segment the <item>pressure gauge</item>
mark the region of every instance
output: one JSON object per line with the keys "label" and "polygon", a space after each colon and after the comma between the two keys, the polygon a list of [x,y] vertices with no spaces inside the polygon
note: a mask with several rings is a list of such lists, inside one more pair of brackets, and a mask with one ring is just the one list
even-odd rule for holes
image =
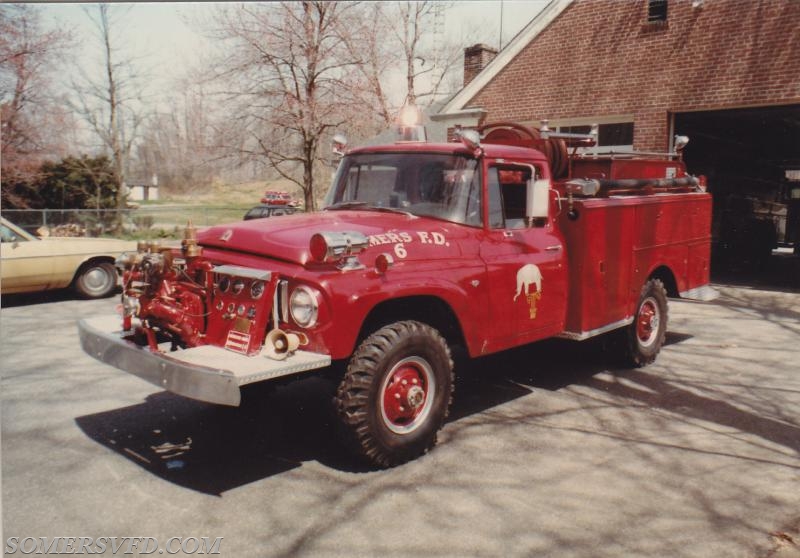
{"label": "pressure gauge", "polygon": [[253,282],[250,288],[250,294],[253,299],[258,299],[264,294],[265,288],[265,282],[258,280]]}
{"label": "pressure gauge", "polygon": [[227,292],[230,287],[230,278],[227,276],[223,276],[220,280],[218,285],[220,292],[224,292],[223,293]]}
{"label": "pressure gauge", "polygon": [[245,283],[242,279],[238,279],[234,281],[232,288],[233,293],[237,295],[241,293],[245,287]]}

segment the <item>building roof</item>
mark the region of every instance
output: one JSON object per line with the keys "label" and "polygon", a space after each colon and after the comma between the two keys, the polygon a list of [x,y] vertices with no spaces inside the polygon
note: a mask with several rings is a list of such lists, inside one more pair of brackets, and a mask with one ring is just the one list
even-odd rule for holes
{"label": "building roof", "polygon": [[519,32],[475,78],[452,97],[435,116],[441,116],[461,112],[469,101],[484,87],[556,18],[571,4],[574,0],[551,0],[536,17],[531,20],[525,28]]}

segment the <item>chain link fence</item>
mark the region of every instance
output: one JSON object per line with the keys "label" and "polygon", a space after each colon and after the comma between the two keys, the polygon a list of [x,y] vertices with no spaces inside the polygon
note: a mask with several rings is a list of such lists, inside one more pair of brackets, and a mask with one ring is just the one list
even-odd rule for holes
{"label": "chain link fence", "polygon": [[33,210],[3,209],[2,216],[31,233],[41,233],[46,230],[50,235],[69,236],[100,236],[117,230],[116,226],[119,221],[122,225],[121,233],[148,235],[169,234],[181,231],[190,220],[195,226],[200,227],[241,220],[248,208],[180,205],[163,205],[121,210],[51,209]]}

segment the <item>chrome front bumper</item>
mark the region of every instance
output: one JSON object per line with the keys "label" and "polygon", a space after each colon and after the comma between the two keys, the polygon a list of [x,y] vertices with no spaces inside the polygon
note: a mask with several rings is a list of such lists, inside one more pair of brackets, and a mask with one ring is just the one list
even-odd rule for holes
{"label": "chrome front bumper", "polygon": [[297,351],[284,360],[273,360],[262,354],[250,357],[218,347],[208,345],[172,352],[155,352],[124,338],[131,334],[121,330],[120,317],[115,315],[80,320],[78,326],[81,345],[85,352],[100,361],[137,376],[161,388],[190,398],[213,403],[236,406],[241,403],[240,388],[245,385],[330,366],[331,360],[329,355],[301,351]]}

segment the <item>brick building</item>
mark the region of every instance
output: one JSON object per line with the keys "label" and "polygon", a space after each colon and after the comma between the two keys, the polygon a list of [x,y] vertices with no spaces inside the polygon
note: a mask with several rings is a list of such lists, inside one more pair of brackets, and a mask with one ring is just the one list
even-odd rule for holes
{"label": "brick building", "polygon": [[774,223],[780,240],[797,243],[800,239],[800,181],[794,180],[800,168],[800,0],[553,0],[499,54],[481,44],[465,50],[465,86],[433,117],[450,128],[507,120],[538,126],[540,119],[547,119],[551,128],[563,131],[588,131],[589,124],[600,123],[600,146],[606,150],[670,150],[674,134],[686,134],[692,139],[684,154],[691,172],[707,174],[719,216],[724,214],[733,200],[745,200],[749,212]]}

